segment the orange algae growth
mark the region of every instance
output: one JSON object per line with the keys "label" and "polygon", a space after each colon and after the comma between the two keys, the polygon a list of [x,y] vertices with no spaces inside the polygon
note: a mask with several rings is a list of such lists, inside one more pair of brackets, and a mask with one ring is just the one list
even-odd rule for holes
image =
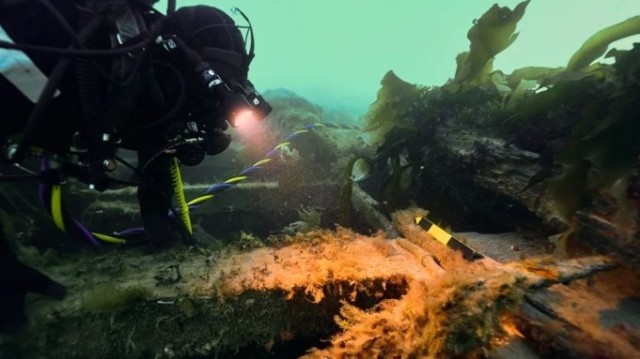
{"label": "orange algae growth", "polygon": [[[417,208],[394,214],[394,225],[405,238],[385,239],[381,233],[371,237],[358,234],[342,228],[335,231],[318,230],[292,236],[283,240],[290,245],[282,248],[261,248],[222,259],[209,273],[210,280],[205,283],[195,279],[190,283],[198,293],[224,299],[253,290],[281,292],[284,300],[299,300],[301,296],[309,302],[319,304],[328,296],[339,299],[340,307],[333,317],[340,331],[327,340],[331,342],[327,348],[310,350],[305,356],[310,358],[431,357],[480,356],[493,345],[506,342],[511,336],[505,329],[504,315],[518,309],[525,294],[537,288],[555,283],[581,270],[584,263],[577,262],[564,271],[556,269],[561,263],[551,259],[530,259],[523,263],[500,264],[489,259],[468,263],[459,254],[439,244],[414,223],[414,216],[425,213]],[[378,299],[373,306],[359,307],[359,296]],[[389,288],[394,288],[396,295],[389,295]]]}

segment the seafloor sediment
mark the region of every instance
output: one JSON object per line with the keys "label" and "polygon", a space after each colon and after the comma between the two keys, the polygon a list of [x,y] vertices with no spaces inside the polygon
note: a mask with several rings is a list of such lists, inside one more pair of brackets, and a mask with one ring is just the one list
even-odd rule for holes
{"label": "seafloor sediment", "polygon": [[[405,237],[389,240],[380,235],[368,237],[344,229],[316,231],[283,238],[276,247],[264,247],[245,252],[224,250],[213,253],[179,247],[161,253],[145,255],[132,251],[114,252],[49,267],[47,272],[69,286],[69,296],[61,303],[33,300],[29,307],[30,324],[16,336],[3,340],[0,357],[130,358],[187,358],[211,356],[284,357],[432,357],[475,356],[498,351],[522,335],[515,327],[531,328],[531,322],[518,314],[527,297],[559,282],[567,282],[610,267],[609,261],[601,256],[559,262],[550,258],[530,259],[503,264],[489,259],[470,263],[436,243],[425,231],[411,223],[416,211],[407,211],[396,215],[395,226]],[[629,357],[636,350],[615,336],[603,336],[597,331],[580,331],[599,338],[599,345],[588,350],[606,350],[617,357]],[[617,303],[609,301],[608,306],[612,311]]]}

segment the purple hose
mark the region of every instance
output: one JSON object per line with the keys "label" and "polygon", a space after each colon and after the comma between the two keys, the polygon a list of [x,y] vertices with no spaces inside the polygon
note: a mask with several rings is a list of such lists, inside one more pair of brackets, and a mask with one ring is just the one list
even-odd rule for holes
{"label": "purple hose", "polygon": [[45,194],[45,185],[41,183],[38,186],[38,195],[42,205],[46,207]]}
{"label": "purple hose", "polygon": [[74,222],[76,225],[80,230],[92,243],[93,244],[98,247],[103,247],[89,231],[85,226],[78,221],[74,219]]}
{"label": "purple hose", "polygon": [[[43,206],[47,207],[47,202],[45,196],[46,187],[44,183],[40,183],[38,186],[38,195],[41,202]],[[50,169],[50,164],[48,159],[45,154],[42,158],[40,169],[41,173],[44,173]]]}

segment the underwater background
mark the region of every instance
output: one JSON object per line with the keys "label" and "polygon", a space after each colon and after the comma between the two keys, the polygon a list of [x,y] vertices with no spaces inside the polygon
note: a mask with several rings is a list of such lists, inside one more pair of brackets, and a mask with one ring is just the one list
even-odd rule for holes
{"label": "underwater background", "polygon": [[[226,11],[237,6],[248,15],[256,29],[256,58],[251,67],[252,80],[260,90],[286,88],[323,107],[339,109],[355,115],[362,115],[374,100],[382,76],[390,69],[407,82],[428,86],[443,85],[455,71],[455,56],[469,47],[466,34],[473,21],[496,2],[489,0],[399,0],[343,1],[337,0],[315,1],[276,0],[264,1],[242,0],[232,1],[224,0],[207,3]],[[555,1],[539,0],[528,6],[526,17],[518,23],[519,39],[495,60],[494,67],[508,73],[518,68],[528,66],[562,67],[586,39],[597,31],[640,12],[640,4],[632,0],[561,0]],[[640,37],[636,35],[616,42],[616,48],[628,48]],[[520,2],[516,0],[505,0],[497,4],[512,8]],[[194,0],[179,1],[180,6],[195,5],[201,3]],[[158,2],[156,9],[166,9],[166,0]]]}
{"label": "underwater background", "polygon": [[[129,239],[95,248],[60,232],[40,205],[34,183],[0,183],[0,212],[9,241],[20,259],[67,286],[68,296],[58,302],[29,293],[26,304],[27,325],[15,333],[0,336],[0,358],[635,358],[640,356],[640,3],[636,1],[559,0],[493,1],[467,0],[327,1],[242,0],[206,2],[226,11],[236,5],[250,18],[256,38],[256,54],[249,77],[274,108],[268,118],[253,127],[228,129],[234,140],[225,152],[171,174],[176,188],[173,215],[192,231],[188,241],[173,227],[173,244],[153,252]],[[135,187],[96,192],[71,179],[58,191],[71,215],[96,233],[116,236],[141,225]],[[126,181],[136,176],[121,165],[112,175]],[[134,154],[122,150],[120,155],[134,164]],[[184,0],[178,6],[203,4]],[[163,12],[166,0],[155,4]]]}

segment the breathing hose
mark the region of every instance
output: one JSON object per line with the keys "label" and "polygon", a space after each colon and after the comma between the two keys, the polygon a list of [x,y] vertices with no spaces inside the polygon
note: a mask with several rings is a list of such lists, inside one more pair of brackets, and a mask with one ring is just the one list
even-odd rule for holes
{"label": "breathing hose", "polygon": [[[58,61],[50,74],[49,79],[42,92],[37,103],[31,112],[29,118],[15,152],[9,159],[11,162],[18,163],[22,161],[28,152],[31,138],[39,126],[40,122],[49,106],[62,79],[67,69],[71,63],[71,58],[67,57],[61,57]],[[90,21],[88,21],[86,25],[78,35],[78,40],[81,42],[88,40],[95,32],[99,28],[102,21],[101,17],[95,17]],[[70,48],[75,47],[71,44]]]}

